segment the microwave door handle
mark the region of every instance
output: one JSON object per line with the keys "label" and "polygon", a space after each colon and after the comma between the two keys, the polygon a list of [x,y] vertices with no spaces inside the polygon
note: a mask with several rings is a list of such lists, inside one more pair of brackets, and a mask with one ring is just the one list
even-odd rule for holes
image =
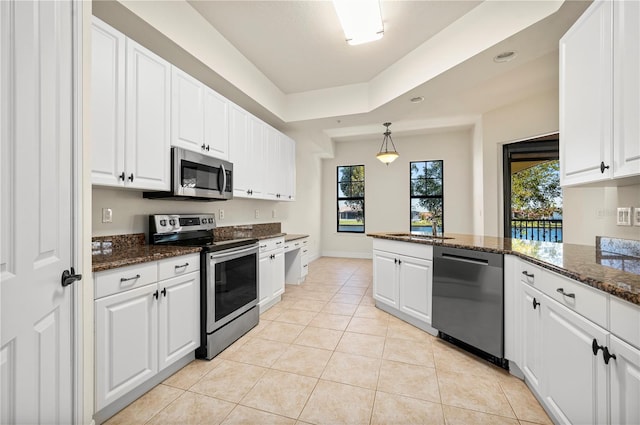
{"label": "microwave door handle", "polygon": [[226,171],[223,164],[221,164],[221,168],[222,172],[223,180],[222,186],[220,188],[220,193],[222,196],[226,187],[226,179],[227,181],[226,175]]}

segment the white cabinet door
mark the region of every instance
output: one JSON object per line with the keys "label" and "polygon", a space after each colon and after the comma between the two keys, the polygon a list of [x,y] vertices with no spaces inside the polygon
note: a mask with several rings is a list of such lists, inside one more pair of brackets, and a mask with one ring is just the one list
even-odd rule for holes
{"label": "white cabinet door", "polygon": [[154,284],[95,300],[96,374],[96,411],[103,408],[157,373],[157,344],[158,314],[157,285]]}
{"label": "white cabinet door", "polygon": [[540,393],[543,343],[542,336],[542,308],[541,304],[543,297],[542,293],[523,282],[519,282],[520,293],[518,310],[520,314],[520,328],[517,334],[521,335],[520,341],[522,346],[521,353],[521,361],[520,368],[524,374],[527,382],[530,386]]}
{"label": "white cabinet door", "polygon": [[608,365],[611,369],[611,424],[630,425],[640,424],[640,350],[626,343],[615,336],[611,335],[609,343],[609,351],[617,357],[615,359],[611,359]]}
{"label": "white cabinet door", "polygon": [[292,201],[295,200],[296,170],[295,145],[295,141],[284,135],[282,135],[281,142],[281,152],[283,164],[283,168],[281,176],[282,182],[282,195],[280,200]]}
{"label": "white cabinet door", "polygon": [[92,21],[92,49],[91,84],[92,88],[91,103],[91,119],[92,183],[97,185],[118,186],[124,186],[125,170],[124,156],[125,130],[125,36],[105,23],[94,17]]}
{"label": "white cabinet door", "polygon": [[373,290],[373,298],[393,308],[398,308],[397,256],[393,254],[382,251],[373,250],[373,271],[374,275]]}
{"label": "white cabinet door", "polygon": [[285,289],[285,277],[284,250],[279,250],[274,254],[274,258],[271,260],[272,272],[272,297],[277,297],[283,294]]}
{"label": "white cabinet door", "polygon": [[614,73],[614,143],[613,174],[615,178],[640,174],[640,29],[640,2],[634,1],[617,1],[613,3],[614,19],[614,61],[613,65]]}
{"label": "white cabinet door", "polygon": [[592,348],[594,338],[599,345],[606,346],[608,332],[546,296],[542,298],[542,329],[544,350],[542,356],[542,395],[547,407],[561,424],[608,424],[607,374],[609,369],[603,360],[601,351],[594,355]]}
{"label": "white cabinet door", "polygon": [[234,169],[234,180],[233,185],[234,193],[234,197],[250,197],[251,178],[250,144],[249,113],[234,104],[229,104],[229,161],[233,163]]}
{"label": "white cabinet door", "polygon": [[170,64],[151,52],[131,40],[127,40],[127,60],[126,119],[126,139],[125,143],[126,187],[154,190],[169,190],[170,180],[170,93],[171,81]]}
{"label": "white cabinet door", "polygon": [[248,175],[248,179],[250,183],[251,198],[266,199],[265,189],[267,178],[266,174],[267,162],[266,142],[267,136],[267,125],[255,117],[251,115],[248,117],[249,123],[249,127],[248,162],[250,166]]}
{"label": "white cabinet door", "polygon": [[209,88],[205,88],[204,93],[204,142],[206,154],[217,158],[227,160],[229,156],[229,136],[228,101],[217,93]]}
{"label": "white cabinet door", "polygon": [[204,85],[189,75],[172,65],[172,96],[171,100],[172,108],[172,112],[171,145],[194,151],[203,153],[206,146],[204,142],[204,131],[205,127],[204,120]]}
{"label": "white cabinet door", "polygon": [[258,296],[259,300],[259,306],[261,307],[267,303],[270,299],[271,295],[273,291],[271,261],[270,254],[260,256],[259,261],[259,292]]}
{"label": "white cabinet door", "polygon": [[432,261],[424,260],[401,256],[403,257],[399,257],[400,262],[399,267],[399,306],[400,310],[430,325],[431,323],[432,301]]}
{"label": "white cabinet door", "polygon": [[160,292],[159,305],[159,327],[158,331],[159,351],[159,371],[163,369],[193,351],[200,346],[200,275],[197,271],[186,275],[165,280],[158,283],[158,288]]}
{"label": "white cabinet door", "polygon": [[593,3],[564,36],[560,41],[560,160],[562,185],[569,185],[609,179],[612,175],[611,159],[612,131],[612,1],[598,1]]}

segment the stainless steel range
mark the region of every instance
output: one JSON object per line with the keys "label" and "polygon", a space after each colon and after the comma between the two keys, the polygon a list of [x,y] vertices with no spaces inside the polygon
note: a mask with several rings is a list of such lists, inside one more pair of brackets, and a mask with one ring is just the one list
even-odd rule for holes
{"label": "stainless steel range", "polygon": [[151,244],[195,246],[202,247],[201,258],[201,346],[196,352],[197,357],[210,359],[214,357],[249,330],[258,324],[259,314],[257,306],[258,298],[258,240],[249,238],[220,241],[214,240],[215,216],[206,214],[176,214],[172,215],[150,215],[149,220],[149,240]]}

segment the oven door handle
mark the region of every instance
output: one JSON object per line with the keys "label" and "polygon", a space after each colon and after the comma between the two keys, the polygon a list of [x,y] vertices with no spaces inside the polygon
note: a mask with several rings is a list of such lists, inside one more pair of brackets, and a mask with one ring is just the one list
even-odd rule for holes
{"label": "oven door handle", "polygon": [[209,258],[212,260],[225,259],[228,257],[232,257],[240,256],[243,254],[250,253],[251,251],[258,252],[258,245],[256,244],[249,247],[245,248],[224,251],[222,252],[211,254]]}
{"label": "oven door handle", "polygon": [[222,174],[222,185],[220,188],[220,193],[221,195],[224,193],[226,186],[227,177],[226,176],[226,171],[224,167],[224,164],[220,164],[220,166]]}

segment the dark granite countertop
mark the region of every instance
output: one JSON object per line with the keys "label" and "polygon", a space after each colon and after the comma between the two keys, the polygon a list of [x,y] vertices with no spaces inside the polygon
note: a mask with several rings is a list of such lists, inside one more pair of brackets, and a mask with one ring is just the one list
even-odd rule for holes
{"label": "dark granite countertop", "polygon": [[484,236],[457,234],[444,234],[448,239],[429,240],[419,236],[402,235],[390,233],[368,233],[367,236],[376,238],[431,245],[436,245],[515,255],[542,267],[553,271],[603,291],[640,306],[640,259],[600,250],[593,246],[564,243],[554,243]]}
{"label": "dark granite countertop", "polygon": [[302,234],[285,234],[285,242],[301,239],[308,237],[310,235]]}
{"label": "dark granite countertop", "polygon": [[92,271],[96,272],[137,264],[193,253],[198,253],[201,249],[197,247],[163,246],[159,245],[137,245],[133,246],[114,248],[110,250],[102,250],[92,256]]}
{"label": "dark granite countertop", "polygon": [[259,240],[262,240],[280,237],[286,237],[286,233],[278,232],[280,233],[276,233],[268,235],[259,235],[255,237]]}

